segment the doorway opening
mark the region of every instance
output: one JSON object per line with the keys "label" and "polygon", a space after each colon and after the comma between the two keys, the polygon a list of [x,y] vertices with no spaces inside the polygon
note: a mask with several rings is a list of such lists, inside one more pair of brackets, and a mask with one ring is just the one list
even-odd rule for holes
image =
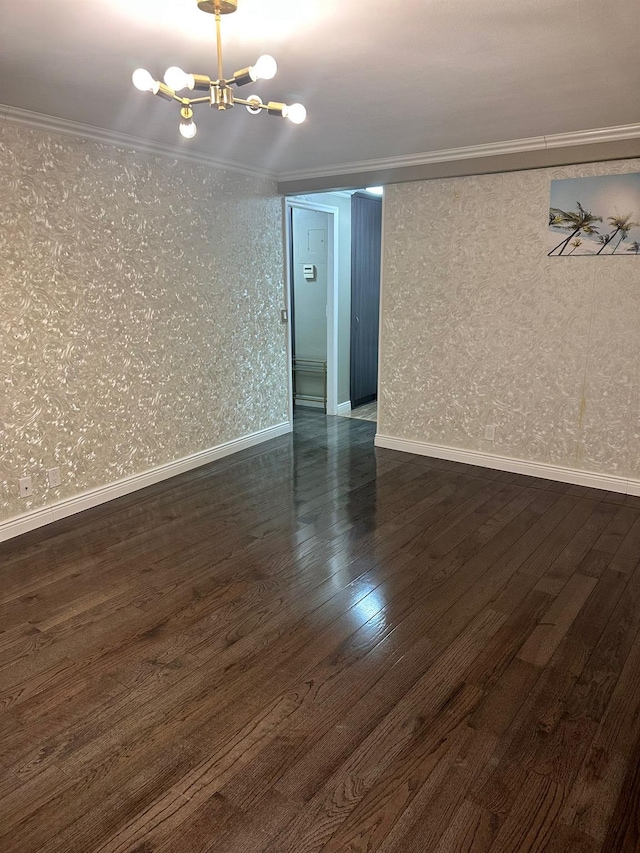
{"label": "doorway opening", "polygon": [[382,187],[368,190],[328,192],[286,198],[285,211],[289,313],[290,385],[290,416],[304,409],[322,409],[328,414],[376,421],[377,411]]}
{"label": "doorway opening", "polygon": [[337,312],[335,304],[339,272],[336,268],[340,208],[317,201],[310,201],[306,198],[287,199],[287,250],[289,274],[289,300],[291,403],[294,411],[298,407],[322,409],[327,414],[336,414],[338,402],[337,371]]}

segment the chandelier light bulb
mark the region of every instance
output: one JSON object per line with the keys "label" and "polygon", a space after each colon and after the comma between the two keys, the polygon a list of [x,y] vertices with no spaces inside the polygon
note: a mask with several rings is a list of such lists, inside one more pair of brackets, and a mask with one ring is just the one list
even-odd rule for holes
{"label": "chandelier light bulb", "polygon": [[179,130],[182,136],[187,139],[193,138],[196,134],[197,128],[193,120],[193,110],[189,105],[185,105],[180,109],[180,114],[181,122],[180,120]]}
{"label": "chandelier light bulb", "polygon": [[172,66],[165,71],[164,79],[165,84],[175,92],[181,91],[181,90],[186,88],[193,89],[194,85],[193,76],[185,72],[180,68],[176,66]]}
{"label": "chandelier light bulb", "polygon": [[255,82],[260,79],[268,80],[274,78],[277,72],[277,61],[271,56],[266,54],[259,57],[254,66],[250,67],[250,73],[251,79]]}
{"label": "chandelier light bulb", "polygon": [[193,120],[189,120],[187,121],[181,121],[179,128],[180,133],[184,138],[188,139],[192,139],[196,135],[197,131],[197,127]]}
{"label": "chandelier light bulb", "polygon": [[250,114],[255,115],[259,114],[262,110],[260,105],[264,104],[262,100],[258,95],[250,95],[247,99],[251,104],[246,105],[246,109]]}
{"label": "chandelier light bulb", "polygon": [[136,88],[141,91],[148,91],[157,94],[159,89],[159,84],[146,69],[140,68],[133,72],[132,81]]}
{"label": "chandelier light bulb", "polygon": [[285,107],[282,112],[283,117],[288,118],[293,124],[300,124],[305,121],[307,113],[306,109],[301,103],[295,103]]}

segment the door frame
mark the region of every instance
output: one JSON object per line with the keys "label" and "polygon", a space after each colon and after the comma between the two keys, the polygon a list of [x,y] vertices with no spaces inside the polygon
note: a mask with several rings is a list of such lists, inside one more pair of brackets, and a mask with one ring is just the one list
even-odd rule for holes
{"label": "door frame", "polygon": [[298,199],[293,196],[284,199],[286,293],[285,297],[287,309],[287,349],[289,390],[289,421],[293,423],[292,333],[291,296],[293,282],[291,265],[292,261],[292,248],[291,218],[293,207],[327,213],[332,219],[328,230],[327,251],[327,308],[326,312],[327,346],[327,415],[336,415],[338,406],[338,289],[339,273],[338,252],[339,230],[339,207]]}

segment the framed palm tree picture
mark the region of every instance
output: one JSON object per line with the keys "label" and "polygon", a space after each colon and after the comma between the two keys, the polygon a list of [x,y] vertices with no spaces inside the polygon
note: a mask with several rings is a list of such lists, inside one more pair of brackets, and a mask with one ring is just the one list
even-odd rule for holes
{"label": "framed palm tree picture", "polygon": [[551,195],[548,228],[548,257],[585,255],[602,256],[610,255],[640,257],[640,173],[623,174],[556,180],[551,181]]}

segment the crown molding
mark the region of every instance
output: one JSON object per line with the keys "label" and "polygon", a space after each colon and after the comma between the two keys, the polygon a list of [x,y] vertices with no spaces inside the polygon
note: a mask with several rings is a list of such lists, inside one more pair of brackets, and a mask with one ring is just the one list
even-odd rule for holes
{"label": "crown molding", "polygon": [[396,157],[373,159],[284,172],[266,170],[185,148],[152,141],[115,131],[26,110],[0,103],[0,120],[49,132],[83,138],[121,148],[180,160],[249,176],[279,181],[280,183],[346,176],[368,173],[368,179],[374,178],[375,173],[417,167],[549,150],[619,142],[627,140],[640,140],[640,123],[535,137],[478,145],[453,148]]}
{"label": "crown molding", "polygon": [[106,144],[129,150],[161,156],[255,177],[277,180],[277,173],[202,153],[195,150],[160,143],[115,131],[26,110],[7,105],[0,104],[0,120],[48,132],[83,138],[99,143]]}
{"label": "crown molding", "polygon": [[328,165],[323,167],[279,173],[277,178],[280,182],[373,172],[457,161],[526,153],[539,150],[549,150],[591,144],[616,142],[627,140],[640,139],[640,123],[635,124],[520,139],[501,142],[439,150],[411,155],[359,161],[343,164]]}

